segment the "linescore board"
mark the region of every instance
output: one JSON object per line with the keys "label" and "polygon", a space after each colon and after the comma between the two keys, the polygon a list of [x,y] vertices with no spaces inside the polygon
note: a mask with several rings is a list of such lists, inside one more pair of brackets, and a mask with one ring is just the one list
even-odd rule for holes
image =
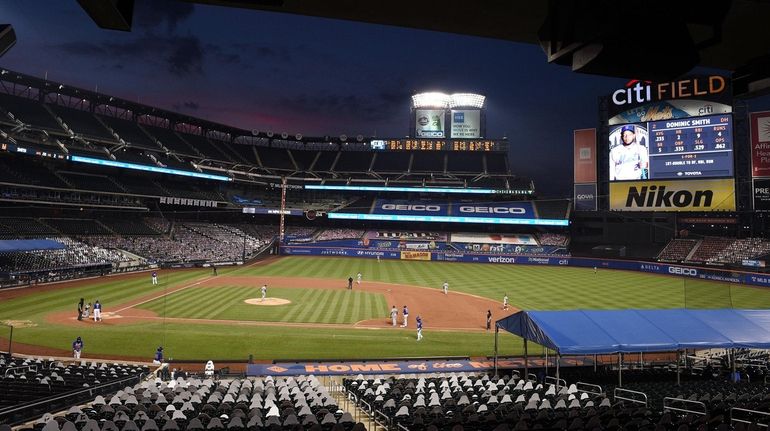
{"label": "linescore board", "polygon": [[733,144],[732,119],[730,115],[709,116],[649,122],[650,149],[649,153],[650,167],[650,179],[658,179],[732,177],[734,173],[733,164]]}

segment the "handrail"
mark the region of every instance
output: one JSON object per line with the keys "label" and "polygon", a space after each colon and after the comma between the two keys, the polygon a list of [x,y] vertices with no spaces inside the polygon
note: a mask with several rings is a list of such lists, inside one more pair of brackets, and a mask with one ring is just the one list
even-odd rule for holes
{"label": "handrail", "polygon": [[367,408],[365,409],[361,409],[368,415],[366,416],[372,417],[374,413],[374,411],[369,403],[361,399],[359,402],[364,406]]}
{"label": "handrail", "polygon": [[[754,423],[758,426],[770,428],[770,413],[754,410],[753,410],[734,407],[730,409],[730,423],[737,422],[749,424]],[[745,412],[751,415],[755,415],[764,416],[768,423],[761,423],[758,421],[752,421],[745,419],[741,419],[735,418],[734,412]]]}
{"label": "handrail", "polygon": [[[674,411],[697,414],[706,416],[708,411],[706,406],[703,402],[684,399],[680,398],[666,397],[663,400],[663,411]],[[672,402],[678,403],[682,403],[686,405],[693,405],[702,407],[703,411],[691,410],[686,408],[674,407],[671,406]]]}
{"label": "handrail", "polygon": [[[646,394],[642,392],[621,388],[615,388],[613,392],[613,399],[618,400],[629,401],[634,403],[643,404],[646,408],[648,405],[648,398]],[[635,394],[643,396],[643,401],[638,399],[629,398],[622,395],[628,394],[630,396]],[[620,391],[620,395],[618,394]]]}
{"label": "handrail", "polygon": [[557,378],[553,376],[546,376],[545,378],[545,382],[548,383],[556,385],[558,387],[567,387],[567,384],[565,379]]}
{"label": "handrail", "polygon": [[396,424],[398,429],[400,429],[402,431],[408,431],[410,430],[401,424],[399,423],[397,424]]}
{"label": "handrail", "polygon": [[[101,384],[97,386],[71,391],[54,396],[45,398],[31,403],[0,409],[0,422],[6,422],[12,425],[17,424],[30,419],[35,416],[24,415],[14,418],[13,415],[28,410],[35,412],[39,411],[35,407],[43,406],[48,407],[54,403],[69,398],[71,402],[74,397],[85,395],[91,396],[95,393],[98,394],[105,393],[104,389],[116,387],[120,389],[126,384],[136,379],[137,383],[141,381],[144,374],[139,374],[114,381]],[[74,404],[79,404],[79,401]]]}
{"label": "handrail", "polygon": [[[31,365],[23,365],[11,367],[6,368],[6,370],[3,377],[7,377],[11,371],[19,370],[24,369],[28,369],[31,371],[37,371],[37,367],[36,363]],[[15,372],[14,375],[16,374]]]}
{"label": "handrail", "polygon": [[[375,423],[376,423],[385,429],[388,430],[390,429],[390,425],[391,421],[387,414],[379,410],[375,410],[374,413],[373,417],[372,417]],[[386,420],[384,422],[380,422],[378,419],[380,416]]]}
{"label": "handrail", "polygon": [[[576,386],[579,392],[592,393],[590,394],[602,395],[604,392],[602,387],[598,385],[582,382],[576,382]],[[587,388],[598,389],[598,391],[596,391],[588,389],[580,389],[583,388]]]}

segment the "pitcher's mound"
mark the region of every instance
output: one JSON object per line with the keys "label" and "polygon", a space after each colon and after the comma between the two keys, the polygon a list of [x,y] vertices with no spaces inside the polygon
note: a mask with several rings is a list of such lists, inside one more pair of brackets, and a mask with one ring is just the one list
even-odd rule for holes
{"label": "pitcher's mound", "polygon": [[280,298],[272,298],[268,297],[263,300],[262,298],[252,298],[244,300],[248,304],[254,305],[271,306],[286,305],[292,303],[289,300]]}

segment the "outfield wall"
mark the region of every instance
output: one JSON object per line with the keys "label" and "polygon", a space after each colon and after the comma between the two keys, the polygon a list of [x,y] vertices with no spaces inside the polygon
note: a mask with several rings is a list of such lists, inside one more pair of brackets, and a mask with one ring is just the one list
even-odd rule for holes
{"label": "outfield wall", "polygon": [[498,255],[464,252],[406,250],[400,251],[369,250],[357,248],[340,247],[284,246],[280,248],[282,255],[327,256],[336,256],[409,260],[478,263],[536,265],[565,266],[634,271],[675,276],[685,278],[699,279],[767,287],[770,287],[770,275],[766,274],[737,271],[731,271],[644,261],[602,259],[560,256],[542,256]]}

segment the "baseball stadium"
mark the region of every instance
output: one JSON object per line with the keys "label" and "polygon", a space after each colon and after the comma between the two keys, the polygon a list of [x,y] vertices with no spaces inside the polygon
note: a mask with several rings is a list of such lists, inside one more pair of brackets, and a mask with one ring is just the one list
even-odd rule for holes
{"label": "baseball stadium", "polygon": [[[575,129],[553,157],[567,161],[572,171],[547,174],[570,180],[570,196],[546,194],[521,160],[516,137],[492,136],[500,105],[496,93],[419,89],[392,104],[409,117],[405,135],[317,134],[277,131],[256,121],[250,128],[190,113],[191,106],[148,102],[4,67],[0,68],[0,431],[355,431],[663,430],[757,430],[770,428],[770,272],[770,111],[762,111],[768,86],[767,43],[736,29],[760,24],[770,13],[767,4],[735,0],[698,15],[681,5],[659,27],[672,35],[666,45],[611,31],[611,16],[632,10],[648,18],[661,15],[662,2],[641,6],[617,2],[606,15],[581,2],[533,2],[519,15],[502,3],[490,4],[466,30],[453,26],[458,11],[430,2],[409,12],[378,4],[368,12],[339,0],[320,6],[295,2],[195,1],[177,3],[245,13],[300,16],[356,22],[357,27],[398,26],[540,45],[551,67],[572,66],[572,72],[618,78],[598,94],[594,119]],[[82,21],[103,31],[146,32],[131,0],[72,2]],[[0,56],[17,42],[12,24],[0,25]],[[616,63],[632,47],[658,66]],[[709,27],[718,37],[704,41],[693,25]],[[518,30],[499,30],[499,17],[509,17]],[[149,31],[148,41],[166,37]]]}

